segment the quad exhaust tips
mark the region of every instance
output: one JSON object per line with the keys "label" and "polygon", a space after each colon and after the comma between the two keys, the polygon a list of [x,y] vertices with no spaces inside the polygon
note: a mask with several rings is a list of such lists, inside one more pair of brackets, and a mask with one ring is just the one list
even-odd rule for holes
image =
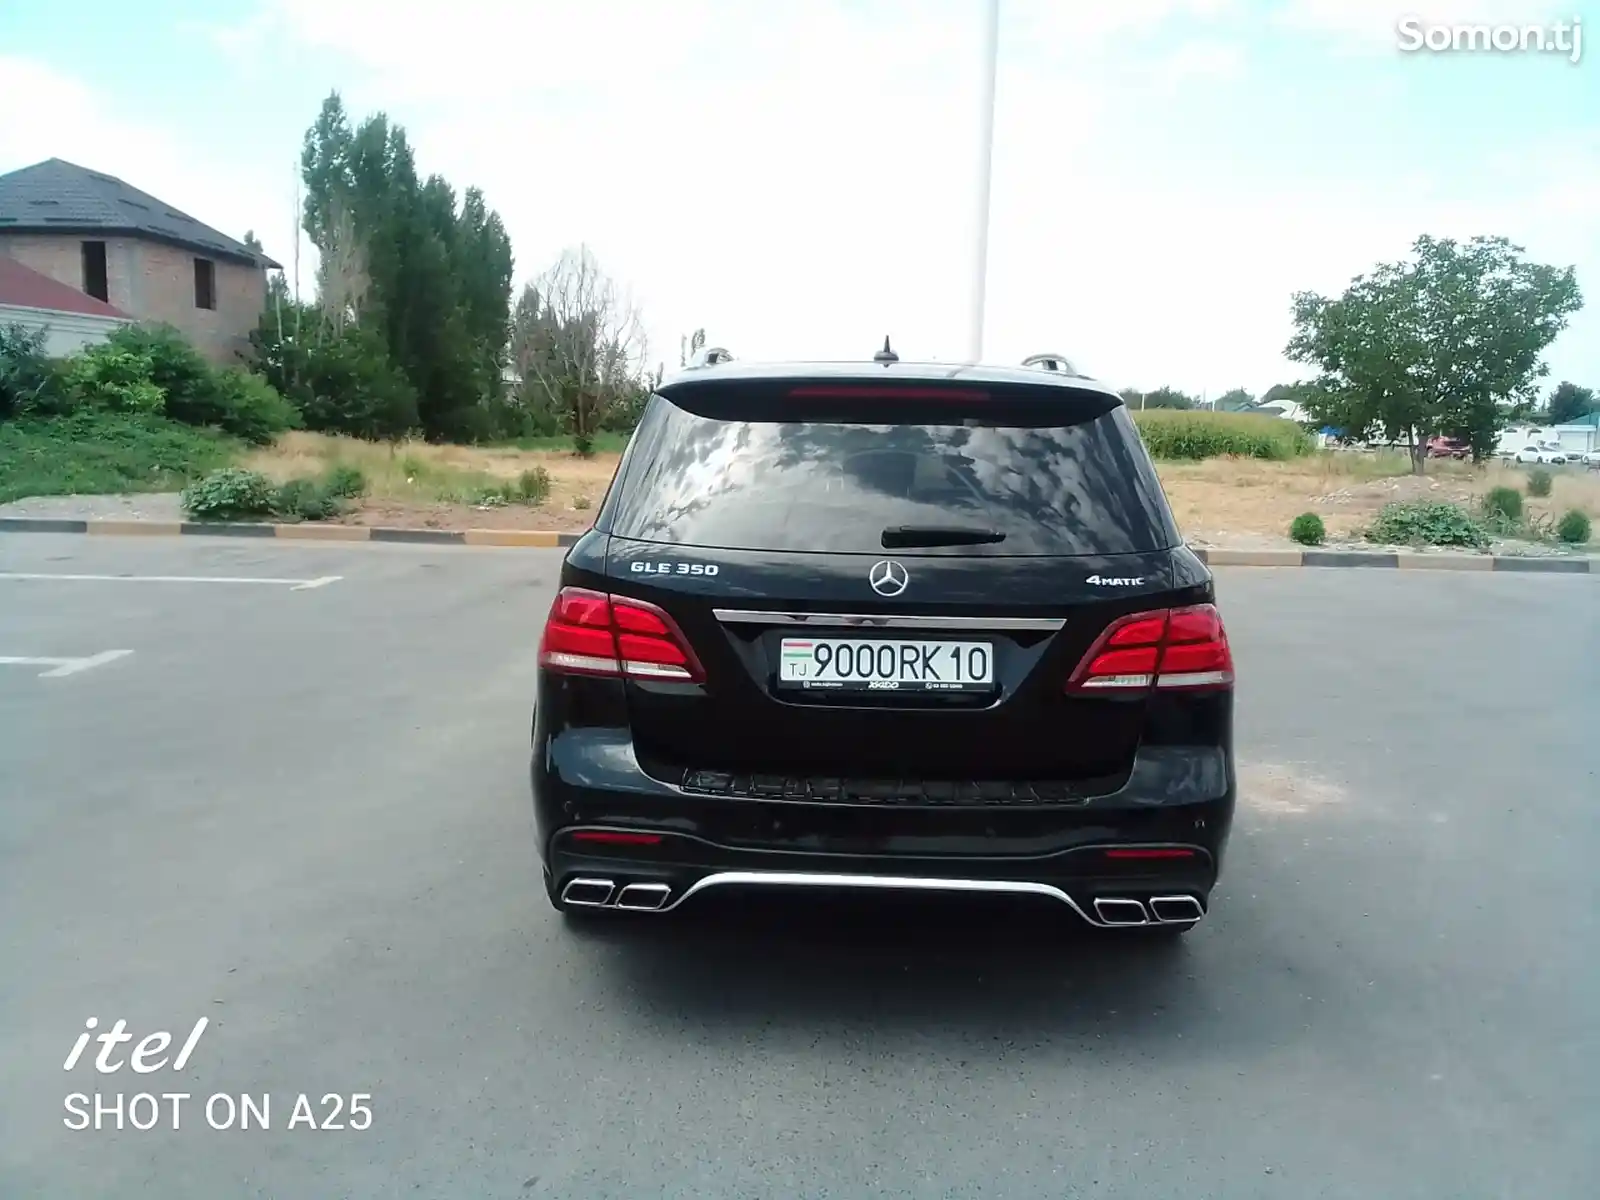
{"label": "quad exhaust tips", "polygon": [[1093,903],[1095,915],[1101,924],[1114,927],[1178,924],[1194,924],[1204,915],[1204,907],[1196,897],[1185,895],[1151,897],[1147,905],[1139,900],[1124,898],[1096,898]]}
{"label": "quad exhaust tips", "polygon": [[657,911],[665,905],[670,895],[670,887],[662,883],[635,883],[624,886],[619,891],[614,881],[608,879],[576,878],[569,882],[561,893],[562,902],[573,907],[608,907],[636,911]]}

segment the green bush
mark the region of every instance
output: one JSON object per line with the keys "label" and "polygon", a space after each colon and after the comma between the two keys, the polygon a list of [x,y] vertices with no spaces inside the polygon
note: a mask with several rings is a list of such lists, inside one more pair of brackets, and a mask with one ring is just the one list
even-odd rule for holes
{"label": "green bush", "polygon": [[64,408],[65,395],[61,369],[44,351],[45,337],[43,331],[30,331],[19,325],[0,326],[0,419],[34,414],[46,415]]}
{"label": "green bush", "polygon": [[69,360],[65,382],[77,405],[117,413],[159,415],[164,408],[165,394],[151,379],[151,359],[146,355],[106,343],[90,347]]}
{"label": "green bush", "polygon": [[85,409],[62,416],[23,415],[0,423],[0,504],[32,496],[172,492],[228,463],[239,447],[237,442],[209,430],[199,430],[159,417],[135,414],[117,414]]}
{"label": "green bush", "polygon": [[116,330],[107,338],[107,345],[138,356],[149,363],[149,380],[161,389],[165,397],[163,413],[171,419],[195,426],[211,426],[255,444],[266,444],[283,431],[300,425],[297,410],[255,375],[236,369],[213,367],[180,332],[170,327],[133,325]]}
{"label": "green bush", "polygon": [[1284,460],[1310,454],[1315,444],[1311,436],[1296,423],[1279,418],[1252,414],[1161,409],[1136,411],[1132,414],[1147,448],[1154,458],[1176,460],[1198,460],[1227,455],[1272,460]]}
{"label": "green bush", "polygon": [[262,377],[242,369],[230,368],[216,372],[216,389],[221,415],[212,424],[254,445],[268,445],[279,435],[302,424],[300,412]]}
{"label": "green bush", "polygon": [[1325,542],[1326,532],[1324,523],[1318,514],[1307,512],[1299,515],[1290,524],[1289,535],[1292,540],[1302,545],[1319,546]]}
{"label": "green bush", "polygon": [[344,434],[370,440],[397,439],[419,427],[417,392],[390,359],[382,337],[377,332],[354,325],[338,332],[328,329],[318,313],[309,310],[297,318],[292,309],[284,314],[282,330],[275,314],[269,313],[252,336],[258,368],[269,382],[301,412],[305,429]]}
{"label": "green bush", "polygon": [[324,487],[330,495],[345,499],[356,499],[366,494],[368,484],[364,474],[358,467],[347,464],[336,464],[328,473],[324,481]]}
{"label": "green bush", "polygon": [[550,492],[551,482],[547,471],[541,467],[535,467],[521,472],[515,484],[516,499],[520,502],[530,504],[538,504],[547,498]]}
{"label": "green bush", "polygon": [[327,520],[338,516],[343,511],[339,497],[331,493],[323,482],[314,479],[298,478],[287,481],[278,487],[272,502],[272,510],[275,515],[288,520]]}
{"label": "green bush", "polygon": [[1590,539],[1592,530],[1590,518],[1582,510],[1572,509],[1563,514],[1556,526],[1556,536],[1560,542],[1571,545],[1585,545]]}
{"label": "green bush", "polygon": [[581,458],[591,458],[595,452],[595,443],[593,435],[588,433],[578,433],[573,435],[574,453]]}
{"label": "green bush", "polygon": [[1523,514],[1523,503],[1521,494],[1513,487],[1499,486],[1489,490],[1481,500],[1485,517],[1515,524],[1521,521]]}
{"label": "green bush", "polygon": [[1552,489],[1553,479],[1550,471],[1543,467],[1535,467],[1527,473],[1527,488],[1529,495],[1538,498],[1544,498],[1549,496]]}
{"label": "green bush", "polygon": [[1469,513],[1455,504],[1428,501],[1406,502],[1396,501],[1385,505],[1366,532],[1368,541],[1386,544],[1486,547],[1489,541],[1487,532]]}
{"label": "green bush", "polygon": [[237,468],[226,468],[211,473],[198,482],[183,490],[180,499],[184,510],[197,520],[231,520],[269,516],[275,511],[279,492],[266,477],[258,472]]}
{"label": "green bush", "polygon": [[466,497],[469,503],[488,506],[503,506],[511,504],[539,504],[549,495],[550,480],[547,472],[540,466],[521,472],[516,480],[493,482],[473,488]]}

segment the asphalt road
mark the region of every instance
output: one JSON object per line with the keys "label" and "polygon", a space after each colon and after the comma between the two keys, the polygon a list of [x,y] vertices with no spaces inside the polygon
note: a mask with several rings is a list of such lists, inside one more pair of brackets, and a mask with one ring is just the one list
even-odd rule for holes
{"label": "asphalt road", "polygon": [[[1174,1197],[1590,1198],[1600,1166],[1600,882],[1600,581],[1583,577],[1418,572],[1237,570],[1219,576],[1241,677],[1237,727],[1245,791],[1225,880],[1207,924],[1168,951],[1075,932],[1053,913],[945,904],[810,911],[791,902],[570,931],[546,906],[535,870],[525,770],[535,647],[558,552],[12,535],[0,540],[0,659],[0,688],[0,1196],[12,1198],[451,1197]],[[184,1071],[97,1073],[94,1044],[69,1073],[62,1067],[88,1018],[183,1039],[208,1018]],[[188,1092],[181,1128],[67,1130],[66,1096]],[[369,1129],[287,1128],[298,1093],[321,1121],[327,1093],[370,1093]],[[271,1095],[271,1130],[209,1129],[204,1104],[213,1093]],[[9,578],[5,572],[285,580],[224,583]]]}

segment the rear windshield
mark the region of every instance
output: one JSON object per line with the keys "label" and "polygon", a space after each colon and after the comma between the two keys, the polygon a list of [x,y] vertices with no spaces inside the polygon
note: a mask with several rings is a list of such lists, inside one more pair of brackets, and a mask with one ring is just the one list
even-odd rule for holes
{"label": "rear windshield", "polygon": [[780,406],[784,420],[750,420],[749,409],[724,393],[713,397],[653,398],[635,436],[610,516],[610,532],[630,539],[700,547],[884,554],[883,530],[897,527],[974,529],[1001,535],[985,544],[927,549],[901,543],[900,552],[1017,555],[1116,555],[1168,549],[1180,540],[1155,474],[1127,410],[1114,400],[1090,396],[1082,403],[1058,396],[1027,402],[986,397],[959,402],[873,404]]}

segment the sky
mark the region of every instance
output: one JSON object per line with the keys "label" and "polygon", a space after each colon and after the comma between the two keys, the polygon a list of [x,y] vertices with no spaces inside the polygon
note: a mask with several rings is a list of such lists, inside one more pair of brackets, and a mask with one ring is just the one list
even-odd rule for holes
{"label": "sky", "polygon": [[[111,173],[236,237],[251,229],[294,276],[299,142],[324,96],[337,89],[355,118],[380,110],[407,128],[422,171],[481,188],[513,237],[518,286],[582,243],[641,307],[654,361],[677,367],[681,336],[698,327],[741,359],[866,359],[888,334],[903,359],[961,360],[968,352],[975,258],[984,0],[142,0],[135,20],[124,1],[3,0],[0,12],[0,173],[53,156]],[[1308,374],[1284,358],[1295,291],[1334,293],[1378,263],[1404,258],[1417,236],[1505,235],[1537,261],[1574,267],[1590,302],[1546,355],[1552,376],[1600,388],[1600,7],[1579,63],[1560,53],[1405,53],[1397,46],[1406,0],[1001,0],[984,360],[1004,363],[1049,350],[1119,387],[1259,391]],[[1585,14],[1533,0],[1440,0],[1423,14],[1432,22],[1556,22]],[[308,291],[314,268],[302,244],[298,275]]]}

